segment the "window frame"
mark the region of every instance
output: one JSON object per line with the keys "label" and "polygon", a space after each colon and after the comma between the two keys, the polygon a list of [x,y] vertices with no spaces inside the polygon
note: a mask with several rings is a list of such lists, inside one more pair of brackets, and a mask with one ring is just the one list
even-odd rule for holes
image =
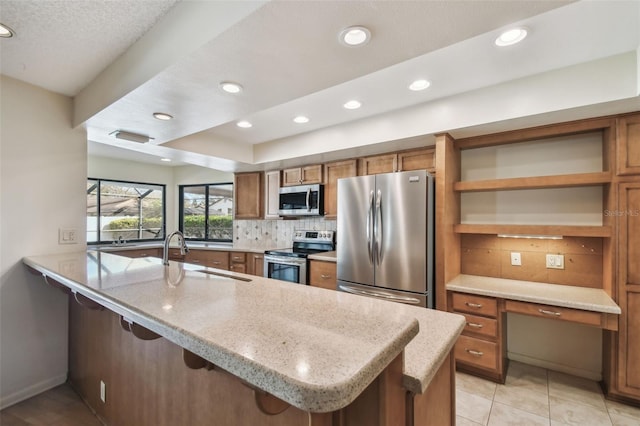
{"label": "window frame", "polygon": [[[156,238],[134,239],[128,239],[126,243],[164,241],[166,237],[166,200],[167,196],[166,192],[166,184],[146,182],[120,180],[104,178],[99,178],[87,177],[87,181],[94,181],[97,186],[97,195],[96,208],[97,226],[95,231],[97,231],[97,241],[87,241],[87,245],[100,245],[111,244],[116,240],[101,240],[101,224],[102,220],[101,216],[101,183],[106,182],[118,184],[139,185],[148,185],[160,187],[162,188],[162,226],[160,236]],[[87,196],[89,193],[87,190]]]}
{"label": "window frame", "polygon": [[235,215],[234,209],[235,207],[235,193],[234,182],[218,182],[214,183],[190,184],[178,185],[178,202],[179,206],[178,223],[178,227],[179,231],[184,233],[184,188],[205,187],[205,221],[204,238],[194,238],[185,236],[185,240],[190,241],[215,242],[222,243],[233,243],[233,225],[232,228],[232,235],[231,239],[220,239],[208,238],[209,232],[209,188],[212,186],[218,186],[227,185],[231,186],[232,200],[232,212],[231,216],[232,222]]}

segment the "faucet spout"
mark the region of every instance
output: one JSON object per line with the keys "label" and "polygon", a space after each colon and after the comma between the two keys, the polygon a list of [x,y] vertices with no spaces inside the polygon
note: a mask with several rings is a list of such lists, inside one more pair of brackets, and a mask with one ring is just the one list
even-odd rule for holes
{"label": "faucet spout", "polygon": [[179,231],[175,231],[168,235],[165,240],[163,250],[163,264],[168,267],[169,263],[169,258],[168,260],[170,242],[173,237],[177,235],[180,245],[180,251],[182,255],[188,254],[189,249],[187,245],[183,234]]}

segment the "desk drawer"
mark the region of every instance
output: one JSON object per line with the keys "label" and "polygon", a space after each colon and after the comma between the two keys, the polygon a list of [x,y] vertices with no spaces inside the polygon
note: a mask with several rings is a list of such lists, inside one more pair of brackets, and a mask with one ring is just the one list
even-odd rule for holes
{"label": "desk drawer", "polygon": [[230,252],[231,262],[232,263],[246,263],[246,253],[244,252]]}
{"label": "desk drawer", "polygon": [[569,321],[598,327],[602,327],[603,317],[601,313],[561,307],[517,301],[507,300],[505,303],[505,311],[510,312],[517,313],[539,317],[546,318]]}
{"label": "desk drawer", "polygon": [[486,369],[495,370],[498,368],[499,350],[499,346],[495,343],[467,336],[461,335],[456,343],[454,352],[456,360],[467,364]]}
{"label": "desk drawer", "polygon": [[455,311],[469,313],[495,318],[497,317],[497,300],[494,298],[462,293],[454,293],[452,295],[452,306]]}
{"label": "desk drawer", "polygon": [[463,333],[468,334],[472,334],[479,335],[484,337],[497,338],[497,320],[474,315],[470,314],[462,313],[465,317],[466,323]]}

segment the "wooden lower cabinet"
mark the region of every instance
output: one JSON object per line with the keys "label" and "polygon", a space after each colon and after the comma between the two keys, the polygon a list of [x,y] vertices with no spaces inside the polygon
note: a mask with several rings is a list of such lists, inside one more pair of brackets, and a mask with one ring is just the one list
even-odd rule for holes
{"label": "wooden lower cabinet", "polygon": [[[437,426],[455,424],[455,381],[451,354],[445,361],[424,393],[416,396],[402,388],[403,356],[402,352],[348,407],[331,413],[309,413],[288,405],[275,397],[256,389],[213,364],[187,362],[194,358],[177,345],[161,337],[150,340],[142,340],[122,327],[119,315],[107,310],[92,310],[78,305],[70,296],[69,305],[69,382],[105,425],[124,426],[152,425],[157,426],[189,425],[280,426],[341,426],[364,425],[393,426]],[[284,407],[284,411],[274,415],[265,414],[261,408]],[[106,385],[106,398],[104,402],[100,399],[100,382]]]}
{"label": "wooden lower cabinet", "polygon": [[247,273],[253,275],[262,277],[264,274],[264,253],[248,253],[247,268]]}
{"label": "wooden lower cabinet", "polygon": [[230,263],[229,270],[234,272],[241,273],[247,273],[247,265],[246,263],[247,253],[243,252],[236,252],[234,251],[229,253]]}
{"label": "wooden lower cabinet", "polygon": [[121,250],[110,252],[113,254],[134,258],[155,257],[162,258],[162,249],[158,248],[145,248],[143,249],[133,249]]}
{"label": "wooden lower cabinet", "polygon": [[336,263],[332,262],[316,260],[310,260],[309,265],[309,285],[329,289],[336,290],[337,286],[336,269]]}
{"label": "wooden lower cabinet", "polygon": [[500,383],[504,383],[508,361],[506,357],[506,323],[502,307],[504,301],[491,297],[453,292],[448,292],[448,304],[452,312],[466,316],[466,325],[455,346],[454,352],[457,369],[496,381]]}
{"label": "wooden lower cabinet", "polygon": [[229,252],[225,251],[209,250],[190,250],[185,257],[185,262],[201,265],[205,267],[209,267],[218,269],[229,270],[230,263],[229,260]]}

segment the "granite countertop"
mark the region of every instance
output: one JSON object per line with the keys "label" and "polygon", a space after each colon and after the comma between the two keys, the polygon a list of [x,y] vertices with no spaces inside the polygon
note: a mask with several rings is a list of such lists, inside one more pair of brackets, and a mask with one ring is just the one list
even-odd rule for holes
{"label": "granite countertop", "polygon": [[604,313],[621,314],[621,309],[604,290],[599,289],[535,282],[496,278],[462,274],[445,285],[448,290],[520,301],[537,303]]}
{"label": "granite countertop", "polygon": [[330,262],[336,262],[337,260],[337,256],[336,251],[331,251],[329,252],[324,252],[316,254],[310,255],[309,254],[308,259],[315,260],[325,261]]}
{"label": "granite countertop", "polygon": [[[22,262],[136,323],[199,355],[253,385],[301,409],[313,412],[326,412],[342,408],[354,400],[405,347],[405,386],[415,393],[423,392],[453,346],[464,324],[464,317],[444,312],[427,310],[298,284],[224,271],[225,277],[198,272],[203,267],[174,262],[168,267],[161,266],[161,260],[152,257],[133,259],[98,251],[84,251],[66,254],[26,257]],[[251,282],[232,279],[230,275],[241,276]]]}

